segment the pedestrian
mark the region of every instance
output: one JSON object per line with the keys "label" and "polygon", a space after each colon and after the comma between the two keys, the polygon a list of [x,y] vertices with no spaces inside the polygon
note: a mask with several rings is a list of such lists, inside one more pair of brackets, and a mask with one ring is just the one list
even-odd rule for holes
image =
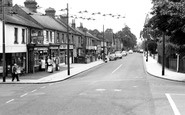
{"label": "pedestrian", "polygon": [[56,57],[55,61],[56,65],[56,71],[59,71],[60,67],[59,66],[59,57]]}
{"label": "pedestrian", "polygon": [[46,67],[46,63],[44,58],[42,58],[41,61],[41,71],[44,71]]}
{"label": "pedestrian", "polygon": [[16,63],[12,66],[12,83],[16,77],[17,81],[20,81],[18,75],[18,67]]}

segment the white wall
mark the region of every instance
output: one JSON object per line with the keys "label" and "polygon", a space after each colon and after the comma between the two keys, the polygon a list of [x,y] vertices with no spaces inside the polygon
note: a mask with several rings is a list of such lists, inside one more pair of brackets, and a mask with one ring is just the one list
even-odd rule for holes
{"label": "white wall", "polygon": [[[22,44],[22,29],[25,29],[25,43],[27,40],[27,28],[22,26],[13,25],[7,24],[5,24],[5,52],[8,53],[24,52],[27,52],[26,43],[24,44]],[[3,37],[2,34],[2,21],[0,24],[0,53],[2,53],[2,40],[3,42],[2,37]],[[18,44],[14,44],[14,28],[18,28]]]}

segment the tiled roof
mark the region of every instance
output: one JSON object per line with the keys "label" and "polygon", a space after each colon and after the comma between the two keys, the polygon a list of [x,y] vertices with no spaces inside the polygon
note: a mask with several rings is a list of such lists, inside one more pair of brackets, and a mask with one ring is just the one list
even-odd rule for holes
{"label": "tiled roof", "polygon": [[57,22],[56,20],[49,16],[44,15],[32,14],[34,15],[29,15],[33,18],[40,24],[45,28],[50,29],[61,31],[62,31],[66,32],[67,30],[64,26]]}
{"label": "tiled roof", "polygon": [[[19,15],[15,14],[10,14],[12,15],[5,15],[5,22],[7,23],[16,24],[29,27],[40,28],[40,29],[43,28],[33,22],[28,20],[28,19],[25,18]],[[1,20],[2,19],[2,15],[0,15]]]}

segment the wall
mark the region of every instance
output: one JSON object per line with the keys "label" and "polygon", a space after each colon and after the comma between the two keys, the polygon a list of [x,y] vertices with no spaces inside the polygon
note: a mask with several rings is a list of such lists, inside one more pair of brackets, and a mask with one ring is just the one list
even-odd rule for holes
{"label": "wall", "polygon": [[[27,52],[26,43],[24,44],[22,44],[22,29],[25,29],[25,43],[27,40],[27,35],[26,37],[27,28],[22,26],[19,26],[7,24],[5,26],[5,41],[6,49],[5,47],[6,53],[10,53],[23,52]],[[18,28],[18,44],[14,44],[14,28]],[[0,53],[2,53],[2,21],[0,24]]]}

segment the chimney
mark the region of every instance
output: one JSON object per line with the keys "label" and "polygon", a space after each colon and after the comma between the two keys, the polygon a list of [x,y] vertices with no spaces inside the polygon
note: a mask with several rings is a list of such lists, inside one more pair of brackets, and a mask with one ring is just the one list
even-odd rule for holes
{"label": "chimney", "polygon": [[[12,7],[13,5],[12,0],[4,0],[4,3],[3,6],[7,6],[4,8],[4,13],[7,14],[11,13],[12,11]],[[2,14],[2,8],[0,8],[0,14]],[[3,0],[0,0],[0,5],[2,5],[2,3]]]}
{"label": "chimney", "polygon": [[54,8],[49,7],[49,9],[48,7],[45,11],[46,15],[51,17],[54,18],[55,18],[55,14],[56,12]]}
{"label": "chimney", "polygon": [[25,7],[27,8],[31,11],[36,13],[37,11],[37,2],[34,0],[26,0],[24,3]]}
{"label": "chimney", "polygon": [[60,20],[66,24],[67,24],[67,16],[65,15],[60,15]]}
{"label": "chimney", "polygon": [[72,27],[75,28],[76,28],[75,18],[74,20],[73,18],[72,23]]}

